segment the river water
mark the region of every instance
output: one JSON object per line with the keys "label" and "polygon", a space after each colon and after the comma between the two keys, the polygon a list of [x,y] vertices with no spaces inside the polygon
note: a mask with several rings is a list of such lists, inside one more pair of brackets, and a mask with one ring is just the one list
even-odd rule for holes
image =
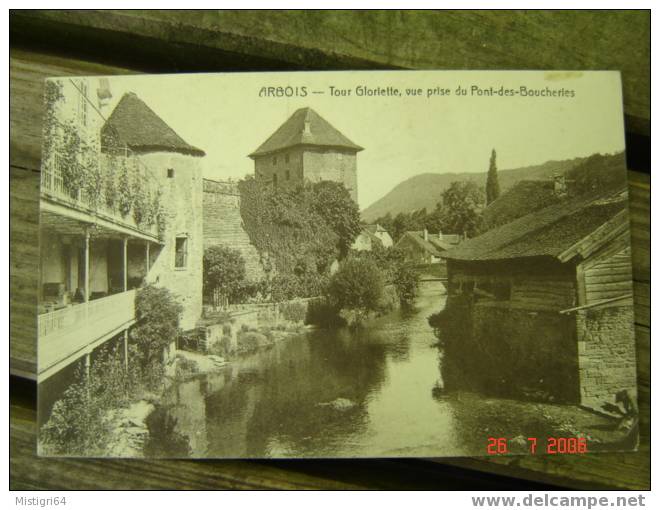
{"label": "river water", "polygon": [[170,416],[176,417],[176,431],[188,437],[192,456],[225,458],[248,457],[334,457],[456,456],[485,454],[488,436],[495,435],[513,436],[546,430],[547,424],[534,405],[506,399],[486,398],[474,392],[442,390],[442,352],[427,321],[427,316],[444,308],[444,287],[439,282],[424,282],[413,311],[397,311],[374,320],[358,332],[347,329],[310,331],[282,341],[269,350],[234,361],[219,373],[205,375],[177,384],[166,400]]}

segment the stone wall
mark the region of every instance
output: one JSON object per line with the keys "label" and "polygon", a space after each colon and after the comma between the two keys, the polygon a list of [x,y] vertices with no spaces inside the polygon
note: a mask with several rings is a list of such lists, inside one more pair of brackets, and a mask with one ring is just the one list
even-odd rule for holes
{"label": "stone wall", "polygon": [[203,212],[204,220],[204,248],[215,245],[222,245],[231,247],[240,251],[245,261],[247,278],[252,281],[259,281],[266,276],[260,260],[260,255],[256,248],[251,244],[250,239],[244,228],[240,212],[240,195],[237,183],[216,181],[205,179],[204,184]]}
{"label": "stone wall", "polygon": [[636,395],[636,366],[633,315],[633,306],[628,305],[614,306],[581,310],[576,313],[576,324],[577,328],[581,403],[586,406],[598,409],[606,402],[614,403],[616,392],[626,389],[632,395]]}

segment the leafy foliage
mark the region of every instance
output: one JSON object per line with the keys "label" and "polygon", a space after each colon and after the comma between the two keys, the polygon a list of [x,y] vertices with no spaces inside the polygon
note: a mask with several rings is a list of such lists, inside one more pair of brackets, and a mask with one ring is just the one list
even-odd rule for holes
{"label": "leafy foliage", "polygon": [[374,221],[384,227],[396,243],[408,231],[419,231],[425,228],[430,232],[441,232],[449,234],[466,234],[471,237],[478,234],[481,227],[481,213],[484,201],[484,192],[475,182],[467,181],[454,181],[443,193],[434,210],[429,213],[425,208],[409,213],[400,213],[393,217],[389,214],[379,218]]}
{"label": "leafy foliage", "polygon": [[403,252],[395,247],[387,249],[375,243],[371,251],[363,251],[355,253],[355,257],[368,260],[374,263],[379,270],[386,286],[393,286],[396,292],[397,299],[402,306],[411,306],[416,298],[419,276],[414,267],[407,263]]}
{"label": "leafy foliage", "polygon": [[136,297],[136,310],[137,322],[130,332],[130,338],[138,346],[145,369],[156,371],[162,364],[163,350],[172,342],[178,340],[181,333],[179,326],[179,321],[182,311],[182,307],[170,290],[166,288],[148,285],[140,289]]}
{"label": "leafy foliage", "polygon": [[126,159],[120,159],[117,192],[117,205],[120,213],[124,218],[130,213],[133,203],[133,199],[131,181],[131,177]]}
{"label": "leafy foliage", "polygon": [[627,180],[625,154],[622,153],[611,155],[594,154],[578,165],[566,172],[566,176],[569,185],[568,188],[574,194],[579,194],[597,191],[614,190],[626,187]]}
{"label": "leafy foliage", "polygon": [[442,195],[442,212],[443,224],[446,228],[447,233],[465,234],[469,237],[473,237],[478,234],[481,226],[481,212],[484,201],[484,195],[483,191],[476,183],[469,181],[455,181],[450,186]]}
{"label": "leafy foliage", "polygon": [[346,245],[350,236],[352,220],[335,219],[331,226],[329,216],[319,210],[321,201],[332,207],[338,207],[344,194],[331,186],[306,184],[296,188],[276,188],[249,177],[239,183],[241,198],[241,214],[245,228],[253,245],[272,262],[273,270],[267,277],[265,292],[271,294],[272,299],[278,300],[319,295],[327,278],[331,263],[339,256],[339,246]]}
{"label": "leafy foliage", "polygon": [[338,237],[337,247],[341,257],[345,256],[361,230],[359,209],[357,204],[352,200],[348,191],[343,184],[332,181],[322,181],[314,184],[308,189],[311,195],[311,209],[318,214]]}
{"label": "leafy foliage", "polygon": [[307,312],[307,307],[302,302],[290,302],[282,303],[279,308],[280,312],[285,320],[295,322],[301,322],[305,320]]}
{"label": "leafy foliage", "polygon": [[231,302],[241,297],[241,292],[246,282],[246,278],[245,261],[239,250],[224,246],[211,246],[205,249],[203,260],[203,291],[208,297],[212,299],[215,307],[219,306],[221,297],[225,297]]}
{"label": "leafy foliage", "polygon": [[370,312],[379,310],[381,301],[384,291],[384,284],[381,272],[374,262],[365,258],[350,257],[341,263],[338,271],[331,277],[328,287],[327,294],[330,305],[337,309],[355,313],[355,324],[360,324]]}
{"label": "leafy foliage", "polygon": [[71,385],[65,390],[62,398],[55,402],[49,419],[40,430],[40,443],[47,453],[58,455],[88,455],[101,454],[104,450],[110,430],[109,410],[127,406],[139,391],[142,375],[135,347],[129,353],[129,364],[126,372],[122,355],[117,348],[105,348],[96,354],[91,365],[89,381],[81,368],[77,369],[75,377],[78,382]]}

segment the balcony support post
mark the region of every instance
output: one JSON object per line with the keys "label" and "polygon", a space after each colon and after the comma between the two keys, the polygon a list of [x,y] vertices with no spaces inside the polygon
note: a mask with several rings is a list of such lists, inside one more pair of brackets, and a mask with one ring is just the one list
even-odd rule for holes
{"label": "balcony support post", "polygon": [[85,380],[84,382],[88,399],[91,394],[91,353],[87,352],[84,356],[83,360],[84,366]]}
{"label": "balcony support post", "polygon": [[128,238],[124,236],[123,241],[123,290],[125,293],[128,289],[127,272],[127,252]]}
{"label": "balcony support post", "polygon": [[124,361],[124,367],[126,372],[128,372],[128,329],[125,329],[123,333],[123,339]]}
{"label": "balcony support post", "polygon": [[145,250],[146,268],[145,281],[148,276],[150,268],[150,242],[146,240],[145,245]]}
{"label": "balcony support post", "polygon": [[90,236],[89,229],[85,228],[84,247],[84,300],[86,303],[89,302],[90,296],[90,279],[89,275],[90,271]]}

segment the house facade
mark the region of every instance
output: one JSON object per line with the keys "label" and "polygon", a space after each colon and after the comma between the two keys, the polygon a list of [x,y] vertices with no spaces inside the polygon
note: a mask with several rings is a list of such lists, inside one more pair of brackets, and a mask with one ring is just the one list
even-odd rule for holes
{"label": "house facade", "polygon": [[443,254],[447,261],[448,295],[444,314],[459,333],[445,332],[448,349],[458,358],[461,369],[493,388],[498,386],[516,391],[600,409],[607,402],[614,403],[617,393],[624,391],[636,396],[636,375],[629,223],[626,197],[624,193],[601,197],[580,197],[551,206],[489,231]]}
{"label": "house facade", "polygon": [[327,180],[343,183],[352,199],[357,202],[358,193],[357,180],[357,153],[363,150],[331,125],[311,108],[300,108],[286,121],[261,145],[249,156],[254,162],[256,180],[272,183],[275,186],[287,186],[300,184],[305,181],[316,182]]}
{"label": "house facade", "polygon": [[91,352],[109,340],[123,337],[126,351],[127,331],[135,323],[135,296],[143,282],[170,288],[184,307],[180,324],[183,329],[193,328],[202,308],[202,261],[203,247],[201,158],[204,152],[186,143],[135,94],[124,94],[111,111],[107,111],[112,94],[103,79],[49,79],[48,87],[59,92],[55,101],[52,145],[44,155],[41,176],[40,207],[40,238],[41,264],[39,277],[38,356],[38,381],[42,381],[83,357],[88,364]]}
{"label": "house facade", "polygon": [[377,224],[366,225],[358,235],[350,249],[358,251],[371,251],[377,243],[384,248],[390,248],[394,245],[392,238],[385,228]]}
{"label": "house facade", "polygon": [[417,265],[436,264],[442,263],[442,253],[452,248],[458,244],[460,240],[460,236],[452,234],[448,235],[440,232],[436,234],[429,233],[427,229],[419,231],[406,231],[396,244],[396,247],[404,253],[405,258],[408,263]]}

